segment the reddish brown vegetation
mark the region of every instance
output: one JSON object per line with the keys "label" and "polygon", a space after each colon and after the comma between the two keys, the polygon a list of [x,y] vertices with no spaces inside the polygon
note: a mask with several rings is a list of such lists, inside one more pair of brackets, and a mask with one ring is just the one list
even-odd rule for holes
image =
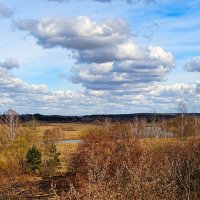
{"label": "reddish brown vegetation", "polygon": [[81,187],[77,193],[72,195],[74,199],[136,199],[153,200],[157,199],[161,200],[168,199],[176,200],[189,199],[195,200],[200,198],[200,139],[196,139],[190,140],[184,143],[167,144],[152,148],[145,147],[142,140],[133,137],[128,126],[119,124],[113,124],[107,129],[91,130],[79,146],[77,155],[74,158],[72,165],[74,171],[80,173],[79,180]]}
{"label": "reddish brown vegetation", "polygon": [[[72,153],[67,160],[70,171],[62,176],[47,177],[34,180],[36,176],[28,174],[25,172],[19,161],[24,157],[24,151],[17,153],[17,159],[13,155],[9,155],[14,159],[5,159],[5,163],[0,163],[0,198],[21,199],[56,199],[60,200],[64,199],[77,200],[161,200],[200,200],[200,139],[197,135],[199,134],[199,118],[185,118],[184,126],[184,140],[178,140],[181,138],[180,119],[178,118],[172,120],[159,122],[155,121],[151,124],[144,121],[135,121],[132,123],[115,123],[107,122],[100,128],[88,130],[87,134],[77,148],[77,152]],[[25,146],[20,139],[20,145],[16,146],[14,142],[7,147],[7,151],[10,148],[17,152],[18,146],[22,151]],[[46,133],[46,143],[55,141],[53,132],[50,131]],[[158,130],[163,131],[162,139],[155,139]],[[177,138],[168,139],[171,130]],[[188,135],[196,135],[191,139],[187,138]],[[149,133],[151,138],[147,138]],[[43,174],[35,174],[41,176]]]}

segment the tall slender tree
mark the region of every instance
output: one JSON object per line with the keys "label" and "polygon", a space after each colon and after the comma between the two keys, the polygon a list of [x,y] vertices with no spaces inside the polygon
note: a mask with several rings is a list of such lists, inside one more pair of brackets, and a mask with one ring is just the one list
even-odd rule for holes
{"label": "tall slender tree", "polygon": [[6,111],[3,116],[3,122],[7,130],[7,134],[9,142],[12,142],[14,139],[16,135],[17,129],[19,125],[19,116],[15,110],[10,109]]}

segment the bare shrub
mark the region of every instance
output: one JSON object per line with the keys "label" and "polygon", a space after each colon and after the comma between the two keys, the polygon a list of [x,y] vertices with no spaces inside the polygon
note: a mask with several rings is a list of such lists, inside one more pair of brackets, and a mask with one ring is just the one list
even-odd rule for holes
{"label": "bare shrub", "polygon": [[63,135],[63,131],[59,128],[55,128],[51,129],[46,129],[44,132],[43,136],[43,140],[44,144],[52,144],[52,143],[54,144],[60,140],[60,139]]}
{"label": "bare shrub", "polygon": [[121,124],[110,124],[108,130],[98,129],[90,130],[88,134],[78,148],[78,153],[73,159],[73,170],[79,174],[79,182],[81,187],[77,190],[79,195],[77,198],[73,197],[72,199],[78,199],[81,195],[81,199],[128,199],[169,200],[167,199],[176,200],[189,199],[196,200],[200,198],[200,194],[199,190],[200,184],[200,140],[190,140],[187,142],[182,143],[178,142],[171,144],[160,145],[150,149],[141,144],[141,140],[133,138],[129,127]]}
{"label": "bare shrub", "polygon": [[20,172],[20,168],[18,164],[15,160],[9,158],[1,161],[0,166],[0,175],[1,179],[0,184],[0,189],[5,192],[4,193],[5,198],[8,197],[6,198],[12,199],[15,195],[16,182],[18,175],[19,177]]}
{"label": "bare shrub", "polygon": [[15,138],[17,129],[19,125],[19,117],[15,110],[10,109],[6,111],[3,116],[3,119],[2,119],[7,131],[7,136],[9,141],[12,142],[14,139]]}

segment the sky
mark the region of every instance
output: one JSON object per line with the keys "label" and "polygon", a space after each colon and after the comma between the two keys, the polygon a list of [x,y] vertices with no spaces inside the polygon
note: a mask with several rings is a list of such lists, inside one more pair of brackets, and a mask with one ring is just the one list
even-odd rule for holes
{"label": "sky", "polygon": [[200,0],[85,0],[0,0],[0,114],[9,109],[15,109],[19,114],[33,113],[67,115],[112,114],[140,113],[155,112],[163,113],[178,112],[180,105],[184,104],[188,112],[200,112]]}

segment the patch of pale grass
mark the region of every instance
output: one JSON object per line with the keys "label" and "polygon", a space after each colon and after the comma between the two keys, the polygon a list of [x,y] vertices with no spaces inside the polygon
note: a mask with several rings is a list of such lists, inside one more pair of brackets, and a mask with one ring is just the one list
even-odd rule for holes
{"label": "patch of pale grass", "polygon": [[41,124],[41,125],[37,127],[37,131],[38,137],[42,139],[44,131],[48,129],[59,128],[62,132],[62,138],[61,136],[60,140],[70,140],[81,139],[82,135],[89,129],[92,129],[97,127],[97,125],[93,124],[74,123],[49,123],[47,124]]}

